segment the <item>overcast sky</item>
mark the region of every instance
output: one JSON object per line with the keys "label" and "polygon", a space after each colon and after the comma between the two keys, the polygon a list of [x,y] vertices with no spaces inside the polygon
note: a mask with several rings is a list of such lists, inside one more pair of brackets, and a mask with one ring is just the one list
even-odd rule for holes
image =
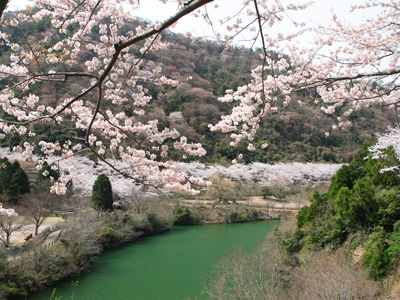
{"label": "overcast sky", "polygon": [[[298,22],[306,22],[310,24],[327,24],[331,18],[332,12],[335,12],[340,18],[344,19],[353,24],[360,22],[362,19],[362,13],[349,13],[349,8],[351,4],[362,4],[365,0],[338,0],[332,1],[320,0],[316,0],[314,5],[305,11],[297,13],[291,13],[289,17]],[[172,3],[167,4],[163,4],[157,0],[140,0],[140,8],[132,13],[148,20],[153,21],[159,20],[160,21],[167,19],[176,12],[178,8],[176,4]],[[220,18],[228,15],[233,16],[240,6],[243,0],[218,0],[207,5],[207,10],[212,20],[217,23]],[[189,32],[196,36],[210,36],[212,33],[200,18],[196,19],[190,16],[188,16],[179,21],[176,27],[172,31],[184,33]],[[12,10],[24,8],[30,0],[11,0],[8,8]],[[284,33],[294,29],[291,22],[286,22],[277,29]],[[302,3],[307,0],[281,0],[282,4],[293,3]],[[217,8],[213,7],[216,3],[220,6]]]}

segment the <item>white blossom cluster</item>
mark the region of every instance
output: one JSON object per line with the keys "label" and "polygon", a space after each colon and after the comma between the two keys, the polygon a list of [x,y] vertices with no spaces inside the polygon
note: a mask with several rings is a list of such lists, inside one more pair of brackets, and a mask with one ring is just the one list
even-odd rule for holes
{"label": "white blossom cluster", "polygon": [[[400,127],[388,127],[386,134],[377,134],[378,139],[377,143],[368,148],[372,155],[372,158],[378,158],[386,156],[383,151],[384,150],[392,146],[396,157],[396,159],[400,160]],[[391,167],[386,167],[379,171],[382,172],[398,170],[400,166],[389,166]]]}
{"label": "white blossom cluster", "polygon": [[[203,18],[207,23],[211,23],[205,6],[213,2],[212,9],[218,9],[218,0],[199,0],[186,2],[181,0],[159,0],[157,4],[175,3],[178,10],[162,22],[137,26],[134,30],[126,30],[125,24],[135,19],[133,11],[141,2],[132,0],[73,1],[67,0],[32,0],[37,9],[28,8],[16,14],[12,20],[5,20],[1,25],[12,27],[14,32],[20,30],[23,37],[22,22],[36,23],[47,18],[51,20],[52,30],[46,30],[38,41],[29,37],[16,42],[4,32],[0,31],[3,45],[9,47],[9,59],[0,64],[0,80],[5,83],[0,92],[0,107],[6,116],[0,119],[0,138],[15,133],[24,141],[14,149],[29,157],[38,148],[46,156],[60,155],[62,159],[68,159],[86,149],[91,151],[104,165],[136,182],[195,192],[191,186],[194,182],[206,184],[202,178],[192,179],[173,162],[168,161],[169,145],[182,152],[182,156],[193,155],[200,156],[207,154],[200,143],[190,143],[174,128],[159,128],[158,120],[147,118],[146,111],[154,109],[148,105],[153,100],[145,84],[179,86],[179,82],[163,75],[161,66],[143,63],[147,53],[168,47],[168,43],[161,40],[161,34],[181,19],[191,16]],[[229,45],[238,37],[261,42],[261,64],[253,68],[251,81],[235,90],[227,90],[220,102],[235,102],[231,112],[221,118],[220,122],[209,126],[211,131],[220,131],[231,134],[231,146],[236,146],[243,140],[249,140],[248,151],[255,151],[252,141],[262,119],[269,113],[287,107],[292,100],[293,92],[302,91],[311,95],[299,105],[310,100],[326,113],[333,114],[340,107],[346,111],[336,119],[335,129],[343,129],[351,123],[346,119],[352,112],[370,104],[397,107],[400,94],[400,58],[398,48],[400,41],[400,0],[387,1],[367,0],[365,5],[352,6],[353,10],[376,9],[375,15],[359,25],[353,26],[333,15],[331,25],[308,27],[291,19],[290,13],[306,9],[312,2],[284,5],[278,0],[244,1],[235,16],[221,15],[220,23],[226,27],[228,34],[215,32],[215,37]],[[67,128],[85,133],[83,137],[64,142],[32,142],[34,123],[49,122],[60,128]],[[315,31],[315,39],[312,45],[295,43],[304,31]],[[291,20],[294,30],[287,34],[279,33],[274,27],[284,20]],[[54,184],[53,193],[63,193],[70,175],[64,175]],[[60,96],[51,92],[54,83],[60,84],[71,93]],[[43,96],[36,86],[45,86],[47,90]]]}
{"label": "white blossom cluster", "polygon": [[[17,45],[5,32],[0,32],[0,36],[4,41],[4,45],[10,47],[10,64],[0,64],[0,80],[13,83],[4,87],[0,92],[0,107],[7,114],[15,118],[17,122],[8,122],[6,118],[0,120],[0,138],[15,133],[25,141],[13,149],[29,157],[37,148],[47,157],[58,155],[65,160],[86,149],[94,152],[98,159],[117,171],[137,182],[187,191],[195,193],[185,175],[168,162],[169,149],[167,144],[171,144],[185,155],[201,156],[207,154],[200,143],[191,143],[174,128],[160,128],[157,120],[146,118],[145,108],[153,100],[145,84],[177,86],[181,83],[162,74],[162,67],[151,61],[144,65],[143,55],[168,47],[168,43],[161,40],[161,31],[175,23],[173,19],[160,23],[138,25],[133,31],[124,29],[125,23],[135,20],[131,10],[137,8],[138,1],[105,0],[101,2],[90,0],[78,4],[74,1],[64,0],[35,0],[36,11],[29,8],[17,14],[13,20],[5,21],[4,25],[13,27],[17,32],[23,22],[35,23],[49,17],[52,29],[45,32],[42,40],[34,42],[29,38]],[[35,144],[29,140],[37,134],[29,129],[39,122],[49,122],[61,127],[66,127],[84,132],[85,138],[72,139],[64,143],[41,141]],[[81,89],[65,96],[55,97],[50,105],[46,98],[53,95],[43,95],[32,89],[36,83],[51,87],[52,82],[62,82],[67,90],[78,81]],[[52,193],[63,194],[66,190],[65,185],[71,178],[63,169],[62,176],[53,184]],[[195,9],[184,7],[185,13],[179,12],[181,16],[188,14]],[[122,170],[117,170],[115,165],[121,165]],[[182,7],[182,1],[176,1],[178,6]],[[141,47],[138,55],[137,46]],[[86,57],[82,64],[81,57]],[[38,168],[42,165],[39,159]]]}
{"label": "white blossom cluster", "polygon": [[14,209],[9,209],[3,208],[2,203],[0,203],[0,215],[4,215],[10,217],[17,217],[18,215],[15,211]]}
{"label": "white blossom cluster", "polygon": [[329,182],[333,176],[341,166],[340,164],[297,163],[279,163],[275,164],[253,163],[248,165],[238,164],[227,167],[216,165],[206,166],[205,164],[192,162],[193,163],[177,163],[177,165],[183,169],[189,174],[202,179],[208,180],[212,174],[218,172],[227,177],[244,184],[256,183],[263,186],[278,184],[286,187],[295,184],[306,186],[313,186],[322,183]]}
{"label": "white blossom cluster", "polygon": [[[175,162],[171,162],[176,173],[177,172],[190,183],[202,186],[208,186],[210,176],[217,172],[244,184],[256,183],[260,185],[268,185],[279,184],[283,186],[289,186],[293,184],[299,184],[305,186],[310,186],[322,183],[329,182],[331,178],[341,166],[340,164],[292,163],[281,163],[272,165],[260,163],[255,163],[247,165],[238,164],[227,167],[217,165],[207,166],[205,164],[194,162],[189,163]],[[93,185],[98,175],[103,174],[108,176],[112,185],[113,191],[119,195],[124,196],[129,195],[135,183],[132,179],[123,176],[115,171],[103,162],[94,162],[85,157],[76,156],[63,160],[59,160],[59,157],[50,157],[46,160],[50,165],[55,161],[61,170],[68,170],[68,178],[73,180],[73,189],[82,196],[90,196]],[[20,153],[10,152],[4,148],[0,148],[0,157],[7,157],[11,161],[25,158]],[[182,189],[173,185],[172,181],[177,175],[170,173],[172,178],[168,178],[168,174],[165,174],[165,182],[159,186],[169,189]],[[129,167],[125,163],[115,161],[113,164],[120,169]],[[40,160],[33,156],[36,163]]]}
{"label": "white blossom cluster", "polygon": [[387,106],[397,110],[400,93],[399,83],[400,65],[400,56],[398,51],[400,22],[400,1],[384,1],[366,0],[364,5],[348,5],[351,11],[357,10],[374,12],[371,17],[366,17],[362,23],[355,25],[333,14],[331,23],[326,26],[317,25],[306,30],[315,33],[314,43],[296,43],[287,38],[283,44],[280,33],[273,39],[274,30],[270,30],[262,37],[266,45],[274,45],[272,49],[278,51],[278,60],[269,56],[266,51],[263,56],[264,64],[254,69],[252,74],[253,80],[249,83],[234,90],[227,90],[225,95],[219,101],[237,103],[230,114],[223,116],[218,124],[209,125],[211,130],[231,133],[232,140],[231,145],[235,146],[241,141],[246,139],[251,142],[261,120],[267,112],[275,112],[290,103],[293,91],[303,91],[309,94],[311,104],[319,105],[322,111],[328,114],[333,114],[341,111],[332,130],[344,129],[352,124],[346,119],[352,112],[373,105]]}

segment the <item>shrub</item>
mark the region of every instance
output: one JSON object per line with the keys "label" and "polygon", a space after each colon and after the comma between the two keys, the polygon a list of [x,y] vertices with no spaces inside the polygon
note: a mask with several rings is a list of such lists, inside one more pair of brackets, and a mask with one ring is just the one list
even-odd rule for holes
{"label": "shrub", "polygon": [[259,211],[255,209],[252,209],[251,212],[251,219],[253,220],[257,220],[262,218],[262,213]]}
{"label": "shrub", "polygon": [[369,237],[365,245],[365,252],[362,258],[362,263],[369,271],[371,277],[375,280],[379,280],[383,278],[389,274],[390,268],[390,261],[388,252],[385,250],[388,248],[388,244],[386,240],[386,235],[382,227],[376,227],[373,232]]}
{"label": "shrub", "polygon": [[196,225],[200,224],[200,216],[195,212],[190,211],[187,207],[183,206],[182,206],[177,202],[175,205],[173,212],[173,224],[176,225]]}
{"label": "shrub", "polygon": [[149,228],[148,228],[151,233],[160,232],[166,230],[170,227],[171,221],[163,218],[154,211],[155,210],[150,209],[145,212],[145,215],[149,223]]}
{"label": "shrub", "polygon": [[271,190],[268,186],[263,186],[260,191],[260,196],[262,196],[265,200],[268,197],[272,196],[273,194]]}
{"label": "shrub", "polygon": [[99,240],[101,244],[104,248],[107,248],[112,247],[118,244],[120,239],[119,233],[112,228],[108,226],[102,226],[99,238]]}
{"label": "shrub", "polygon": [[238,183],[229,178],[225,178],[220,172],[215,172],[217,173],[212,174],[209,181],[213,184],[207,188],[206,195],[208,197],[211,199],[215,199],[225,203],[229,201],[235,202],[241,198],[242,196],[240,192]]}
{"label": "shrub", "polygon": [[249,218],[247,212],[241,212],[233,211],[229,213],[225,216],[225,222],[228,223],[234,223],[245,222],[249,221]]}

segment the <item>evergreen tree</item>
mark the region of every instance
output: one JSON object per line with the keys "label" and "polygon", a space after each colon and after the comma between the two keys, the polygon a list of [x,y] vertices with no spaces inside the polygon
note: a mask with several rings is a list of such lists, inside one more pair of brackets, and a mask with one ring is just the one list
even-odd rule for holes
{"label": "evergreen tree", "polygon": [[6,158],[4,165],[0,170],[0,190],[2,194],[7,194],[7,190],[8,191],[11,184],[11,180],[13,175],[18,168],[20,168],[19,162],[15,161],[11,164]]}
{"label": "evergreen tree", "polygon": [[4,167],[0,169],[0,193],[7,198],[7,201],[17,203],[19,195],[30,192],[30,186],[29,181],[27,175],[18,162],[19,161],[15,161],[11,164],[7,159]]}
{"label": "evergreen tree", "polygon": [[8,191],[9,195],[9,201],[13,202],[17,202],[18,198],[21,194],[28,193],[30,192],[30,188],[29,181],[27,175],[23,169],[21,168],[20,168],[16,170],[12,176],[10,186]]}
{"label": "evergreen tree", "polygon": [[113,210],[113,202],[112,187],[109,179],[106,175],[102,174],[98,176],[98,177],[94,183],[92,190],[92,198],[91,196],[92,203],[95,209],[99,211],[109,211]]}

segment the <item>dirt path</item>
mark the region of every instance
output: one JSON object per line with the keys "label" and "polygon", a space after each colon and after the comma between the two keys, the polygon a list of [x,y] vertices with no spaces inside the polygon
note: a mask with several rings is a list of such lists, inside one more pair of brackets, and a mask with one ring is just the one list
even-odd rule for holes
{"label": "dirt path", "polygon": [[270,199],[266,200],[259,196],[255,196],[242,201],[224,203],[220,203],[210,200],[188,199],[180,199],[179,203],[187,207],[197,213],[204,224],[213,224],[226,223],[228,218],[235,214],[245,214],[252,217],[257,212],[260,214],[255,218],[260,219],[286,219],[290,218],[296,214],[300,207],[306,205],[305,201],[301,202],[295,200],[287,199],[283,201],[279,201],[276,199]]}
{"label": "dirt path", "polygon": [[[33,235],[33,238],[37,238],[34,236],[35,226],[32,224],[30,224],[25,226],[19,231],[13,232],[11,236],[10,242],[10,246],[16,246],[24,243],[27,236],[31,234]],[[50,229],[50,230],[54,229],[55,225],[59,223],[65,221],[61,218],[57,217],[48,217],[43,223],[40,227],[39,230],[39,234],[45,231]]]}
{"label": "dirt path", "polygon": [[[260,196],[255,196],[253,197],[249,197],[249,199],[235,202],[242,205],[260,207],[269,208],[272,210],[276,209],[280,210],[285,209],[294,210],[298,210],[302,207],[310,204],[306,201],[298,202],[290,199],[286,199],[282,202],[278,200],[270,199],[264,199]],[[180,203],[186,205],[190,206],[195,205],[224,205],[222,204],[216,204],[216,202],[212,200],[179,200]]]}

